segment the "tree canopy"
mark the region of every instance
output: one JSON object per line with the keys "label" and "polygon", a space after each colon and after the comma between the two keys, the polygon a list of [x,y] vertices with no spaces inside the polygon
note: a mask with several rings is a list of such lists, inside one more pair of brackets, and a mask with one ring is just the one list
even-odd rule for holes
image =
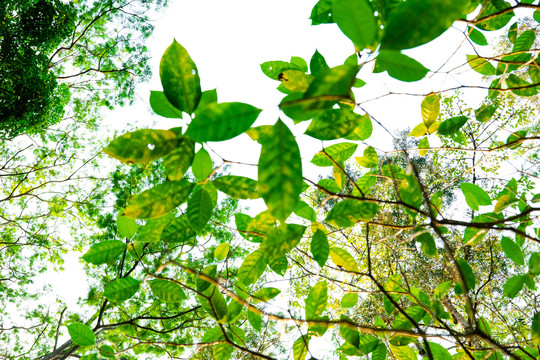
{"label": "tree canopy", "polygon": [[[42,309],[31,315],[34,325],[24,327],[26,336],[0,326],[0,336],[17,350],[2,350],[4,358],[65,359],[72,357],[87,359],[187,358],[200,359],[340,359],[358,358],[410,360],[462,360],[537,359],[540,345],[540,306],[537,286],[540,273],[539,172],[538,91],[540,87],[538,52],[535,42],[540,13],[539,1],[467,0],[319,0],[311,12],[312,25],[338,26],[356,50],[339,64],[329,64],[318,50],[308,60],[293,55],[289,61],[270,59],[260,65],[263,74],[272,79],[284,96],[278,105],[282,115],[271,124],[258,124],[262,109],[242,102],[218,102],[218,90],[202,88],[198,68],[186,49],[175,39],[162,56],[159,71],[162,89],[150,92],[149,103],[154,114],[179,121],[172,129],[138,129],[114,138],[102,152],[120,163],[106,185],[110,193],[78,210],[97,221],[92,234],[82,233],[82,254],[91,288],[80,309],[64,309],[54,315]],[[380,72],[400,82],[381,98],[397,93],[406,84],[410,94],[421,97],[417,126],[394,135],[394,150],[384,150],[372,135],[374,127],[386,130],[387,121],[367,111],[361,91],[375,86]],[[427,59],[413,57],[417,48],[453,31],[448,41],[458,59],[446,59],[432,68]],[[247,163],[213,150],[216,142],[260,152],[257,164]],[[422,81],[437,76],[455,77],[458,84],[426,90]],[[483,99],[478,105],[469,99],[470,89],[483,89]],[[320,169],[314,177],[306,172],[306,162]],[[320,146],[304,148],[307,138],[320,140]],[[482,75],[457,78],[462,69]],[[19,296],[5,285],[6,298]],[[60,333],[70,337],[66,342],[58,341]],[[246,176],[250,168],[257,178]]]}

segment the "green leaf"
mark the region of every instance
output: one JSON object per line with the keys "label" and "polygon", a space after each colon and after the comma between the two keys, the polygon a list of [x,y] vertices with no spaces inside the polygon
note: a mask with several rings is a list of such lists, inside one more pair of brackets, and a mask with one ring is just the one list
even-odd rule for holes
{"label": "green leaf", "polygon": [[287,258],[286,256],[282,256],[277,258],[272,259],[269,263],[270,268],[276,273],[281,276],[284,276],[286,272],[288,269],[288,263]]}
{"label": "green leaf", "polygon": [[186,215],[183,215],[173,219],[165,225],[160,236],[161,240],[162,240],[168,243],[185,243],[196,236],[198,234],[191,227]]}
{"label": "green leaf", "polygon": [[479,45],[484,46],[488,45],[488,42],[486,38],[482,32],[478,30],[473,27],[469,27],[467,31],[469,35],[469,38],[475,43]]}
{"label": "green leaf", "polygon": [[426,128],[430,128],[432,124],[436,121],[439,115],[440,109],[439,95],[433,93],[428,95],[424,99],[421,104],[421,112],[423,121],[426,126]]}
{"label": "green leaf", "polygon": [[456,261],[459,267],[461,273],[464,279],[465,284],[465,290],[472,290],[474,289],[476,285],[476,281],[474,271],[466,260],[459,258]]}
{"label": "green leaf", "polygon": [[99,355],[104,358],[111,359],[117,359],[115,350],[114,349],[114,348],[108,345],[104,345],[99,347]]}
{"label": "green leaf", "polygon": [[280,74],[278,78],[282,83],[281,87],[282,86],[290,92],[306,92],[314,78],[312,75],[306,74],[302,71],[296,70],[286,70]]}
{"label": "green leaf", "polygon": [[297,204],[299,196],[302,191],[302,166],[299,148],[292,133],[282,121],[279,119],[272,129],[273,136],[266,138],[263,142],[258,167],[259,191],[272,215],[279,220],[283,221],[288,218]]}
{"label": "green leaf", "polygon": [[156,279],[149,282],[150,287],[154,295],[164,302],[169,303],[177,303],[182,301],[187,298],[181,286],[171,281],[164,280],[160,279]]}
{"label": "green leaf", "polygon": [[167,98],[176,108],[189,114],[193,114],[199,103],[201,96],[200,80],[197,68],[195,64],[184,47],[183,48],[175,39],[166,51],[161,58],[159,74],[164,91]]}
{"label": "green leaf", "polygon": [[535,313],[532,320],[531,327],[531,338],[534,343],[538,346],[540,346],[540,313]]}
{"label": "green leaf", "polygon": [[360,67],[357,65],[343,65],[331,68],[323,71],[315,78],[305,93],[294,93],[285,97],[279,105],[282,111],[288,116],[296,121],[301,121],[310,119],[317,114],[317,111],[330,108],[339,101],[351,101],[350,95],[350,91]]}
{"label": "green leaf", "polygon": [[108,240],[92,245],[91,247],[82,257],[85,261],[91,263],[95,265],[100,265],[115,259],[121,255],[126,249],[126,245],[122,241],[116,240]]}
{"label": "green leaf", "polygon": [[471,68],[475,71],[483,75],[491,76],[496,74],[496,68],[487,60],[476,55],[467,55],[467,61]]}
{"label": "green leaf", "polygon": [[343,142],[325,148],[317,153],[315,155],[311,161],[314,165],[322,167],[329,166],[333,166],[334,162],[339,163],[343,163],[353,155],[356,150],[358,145],[353,143]]}
{"label": "green leaf", "polygon": [[186,131],[186,135],[197,142],[222,141],[231,139],[243,133],[250,128],[260,114],[261,110],[251,105],[237,102],[232,102],[228,103],[211,103],[196,113],[195,117],[189,125]]}
{"label": "green leaf", "polygon": [[329,212],[325,220],[335,226],[340,227],[350,227],[354,225],[359,221],[369,222],[379,211],[379,205],[370,202],[351,199],[345,199],[336,204]]}
{"label": "green leaf", "polygon": [[334,0],[332,16],[334,20],[346,36],[356,45],[358,49],[363,49],[368,47],[373,48],[375,37],[378,31],[373,9],[367,0]]}
{"label": "green leaf", "polygon": [[488,19],[476,24],[479,29],[490,31],[497,30],[501,29],[507,25],[514,15],[514,11],[510,11],[503,14],[499,14],[498,16],[490,16],[511,6],[505,1],[489,1],[491,2],[484,3],[482,7],[481,17]]}
{"label": "green leaf", "polygon": [[401,81],[410,82],[417,81],[423,79],[429,70],[422,65],[422,64],[397,50],[381,50],[376,60],[375,66],[373,71],[376,73],[387,71],[390,76]]}
{"label": "green leaf", "polygon": [[208,314],[218,321],[225,319],[228,313],[228,309],[227,304],[224,297],[221,293],[218,288],[211,284],[202,294],[198,295],[198,298],[201,305],[206,311]]}
{"label": "green leaf", "polygon": [[116,226],[119,234],[123,237],[128,238],[133,238],[137,232],[138,228],[138,226],[135,220],[121,215],[117,215]]}
{"label": "green leaf", "polygon": [[267,76],[274,80],[279,80],[279,75],[287,70],[295,70],[302,71],[302,68],[298,65],[287,62],[281,61],[269,61],[264,63],[260,65],[262,72]]}
{"label": "green leaf", "polygon": [[[440,360],[451,360],[453,359],[451,354],[450,354],[448,350],[441,345],[437,343],[432,342],[428,342],[429,349],[433,357],[433,359]],[[426,351],[427,353],[427,348]]]}
{"label": "green leaf", "polygon": [[251,311],[248,311],[247,316],[247,318],[252,327],[256,330],[260,332],[262,328],[262,317],[258,314],[255,313]]}
{"label": "green leaf", "polygon": [[148,243],[160,241],[162,237],[162,233],[166,226],[172,221],[174,217],[170,212],[158,218],[153,218],[146,221],[145,225],[141,227],[140,231],[138,233],[136,240],[141,242]]}
{"label": "green leaf", "polygon": [[357,304],[358,300],[358,293],[346,293],[341,300],[341,307],[344,308],[351,308],[355,306]]}
{"label": "green leaf", "polygon": [[319,0],[312,10],[310,17],[312,21],[312,25],[316,25],[328,23],[333,23],[334,21],[332,16],[333,8],[333,0]]}
{"label": "green leaf", "polygon": [[175,132],[167,130],[159,130],[143,129],[128,133],[114,139],[103,151],[103,152],[112,157],[125,163],[146,163],[157,159],[171,152],[178,146],[179,140]]}
{"label": "green leaf", "polygon": [[460,187],[465,197],[467,203],[472,210],[479,211],[479,205],[486,206],[491,205],[492,201],[487,192],[477,185],[470,183],[461,183]]}
{"label": "green leaf", "polygon": [[303,335],[296,340],[293,345],[293,359],[296,360],[304,360],[308,352],[308,346],[310,338],[308,336],[304,335]]}
{"label": "green leaf", "polygon": [[81,323],[73,323],[67,326],[70,337],[72,342],[77,345],[83,346],[87,346],[95,344],[95,335],[90,327]]}
{"label": "green leaf", "polygon": [[536,252],[531,254],[528,265],[529,265],[529,272],[530,274],[535,276],[540,275],[540,252]]}
{"label": "green leaf", "polygon": [[104,291],[103,296],[112,302],[122,302],[130,298],[135,295],[138,290],[141,282],[131,277],[126,277],[124,278],[117,279],[106,285]]}
{"label": "green leaf", "polygon": [[371,356],[371,360],[386,360],[387,353],[387,349],[385,344],[383,343],[378,343],[380,344],[376,347]]}
{"label": "green leaf", "polygon": [[418,147],[418,151],[420,155],[421,156],[425,156],[428,152],[428,150],[423,150],[429,148],[429,142],[428,137],[423,137],[419,142]]}
{"label": "green leaf", "polygon": [[427,43],[441,35],[444,32],[457,20],[462,16],[468,1],[462,0],[410,0],[400,3],[389,13],[381,47],[384,49],[393,49],[397,50],[413,48]]}
{"label": "green leaf", "polygon": [[193,163],[195,151],[195,143],[190,139],[186,137],[181,137],[176,149],[172,151],[163,157],[163,164],[169,180],[175,181],[182,179],[185,173]]}
{"label": "green leaf", "polygon": [[345,250],[337,247],[330,247],[330,256],[332,260],[335,265],[342,268],[347,271],[358,272],[359,270],[358,266],[356,262],[352,256]]}
{"label": "green leaf", "polygon": [[376,151],[373,147],[369,146],[364,150],[363,157],[356,157],[356,159],[359,165],[363,167],[370,168],[376,168],[379,162],[379,158]]}
{"label": "green leaf", "polygon": [[218,90],[214,89],[213,90],[209,90],[202,92],[201,97],[199,104],[197,108],[196,114],[207,106],[213,103],[217,103],[218,99],[217,95],[217,91]]}
{"label": "green leaf", "polygon": [[202,148],[195,154],[192,165],[192,170],[193,174],[197,180],[201,181],[205,181],[212,172],[213,168],[212,160],[208,152],[203,148]]}
{"label": "green leaf", "polygon": [[298,244],[306,229],[305,226],[294,224],[283,224],[269,232],[259,248],[259,250],[263,252],[268,259],[271,260],[284,256]]}
{"label": "green leaf", "polygon": [[310,61],[310,66],[311,74],[315,76],[319,75],[322,71],[329,69],[329,67],[326,62],[323,56],[316,50],[312,57]]}
{"label": "green leaf", "polygon": [[234,198],[241,199],[255,199],[260,197],[260,196],[257,190],[257,181],[246,177],[240,176],[227,175],[215,178],[212,182],[216,187],[219,190]]}
{"label": "green leaf", "polygon": [[311,252],[314,258],[321,268],[324,267],[329,255],[330,250],[328,240],[326,235],[322,230],[317,230],[313,236],[311,243]]}
{"label": "green leaf", "polygon": [[491,337],[492,335],[490,327],[488,322],[484,317],[480,317],[477,321],[478,327],[483,333]]}
{"label": "green leaf", "polygon": [[491,119],[494,113],[496,112],[497,108],[496,106],[483,104],[482,106],[475,111],[475,116],[478,121],[482,122],[486,122]]}
{"label": "green leaf", "polygon": [[371,335],[365,334],[361,334],[359,337],[359,341],[358,348],[362,354],[366,355],[372,352],[377,348],[380,343],[379,339]]}
{"label": "green leaf", "polygon": [[227,243],[223,243],[219,245],[218,245],[214,251],[214,256],[216,260],[221,261],[225,260],[226,259],[230,249],[230,245]]}
{"label": "green leaf", "polygon": [[359,121],[359,125],[354,130],[344,137],[345,139],[349,140],[358,141],[362,141],[366,140],[371,136],[373,129],[372,123],[369,114],[364,114],[366,115],[362,115]]}
{"label": "green leaf", "polygon": [[295,56],[292,56],[289,63],[294,64],[300,67],[301,71],[306,72],[308,71],[308,65],[306,61],[303,58]]}
{"label": "green leaf", "polygon": [[293,211],[295,214],[307,220],[312,221],[316,221],[316,214],[314,210],[307,204],[304,202],[300,200],[297,204]]}
{"label": "green leaf", "polygon": [[392,353],[395,357],[398,360],[417,360],[417,357],[414,351],[411,347],[407,345],[403,346],[398,346],[390,345],[390,348]]}
{"label": "green leaf", "polygon": [[267,259],[264,253],[258,250],[247,256],[238,270],[237,279],[244,284],[248,286],[252,284],[263,274],[266,269],[267,263]]}
{"label": "green leaf", "polygon": [[92,354],[87,354],[82,356],[80,359],[81,360],[98,360],[97,354],[95,353],[90,353]]}
{"label": "green leaf", "polygon": [[524,256],[522,251],[518,245],[511,239],[509,237],[503,236],[501,240],[501,245],[503,250],[507,257],[511,259],[515,264],[520,265],[524,265],[525,263]]}
{"label": "green leaf", "polygon": [[128,204],[124,211],[121,215],[131,218],[140,219],[154,218],[159,217],[171,211],[181,204],[186,201],[193,187],[191,183],[186,180],[170,181],[155,186],[134,197]]}
{"label": "green leaf", "polygon": [[188,200],[186,214],[191,227],[199,234],[205,227],[209,221],[212,215],[214,207],[216,206],[217,200],[217,194],[215,188],[209,184],[204,185],[196,185],[189,199]]}
{"label": "green leaf", "polygon": [[327,285],[326,281],[321,281],[311,288],[305,301],[305,316],[306,320],[315,320],[319,318],[326,309],[327,305]]}
{"label": "green leaf", "polygon": [[351,133],[360,126],[364,117],[355,113],[348,109],[330,109],[314,117],[311,123],[305,132],[305,134],[321,140],[332,140],[342,138]]}
{"label": "green leaf", "polygon": [[165,95],[165,93],[160,91],[151,91],[149,102],[152,109],[156,114],[166,118],[175,118],[182,119],[182,112],[171,104]]}
{"label": "green leaf", "polygon": [[521,290],[522,289],[525,282],[525,276],[521,275],[517,275],[508,279],[505,283],[503,287],[503,292],[507,297],[511,298],[515,298]]}
{"label": "green leaf", "polygon": [[536,84],[532,84],[520,78],[514,74],[509,74],[505,81],[508,88],[514,93],[519,96],[525,96],[523,97],[533,96],[538,93],[538,87]]}
{"label": "green leaf", "polygon": [[227,343],[222,343],[214,345],[212,349],[213,359],[218,360],[229,360],[234,350],[233,346]]}
{"label": "green leaf", "polygon": [[[340,324],[340,334],[346,342],[352,345],[356,348],[358,348],[360,335],[356,328],[351,325],[349,326],[344,324]],[[350,318],[343,314],[342,314],[340,318],[341,321],[344,321],[349,323],[354,324],[354,323]]]}
{"label": "green leaf", "polygon": [[274,298],[282,292],[276,288],[268,287],[259,290],[253,293],[253,297],[260,301],[268,301]]}
{"label": "green leaf", "polygon": [[208,329],[204,334],[200,342],[202,343],[206,343],[211,342],[220,341],[225,339],[225,337],[222,330],[220,326],[215,326],[215,327]]}
{"label": "green leaf", "polygon": [[469,119],[465,116],[456,116],[458,117],[453,117],[448,119],[444,121],[439,125],[438,132],[441,135],[446,136],[450,136],[455,134],[461,127],[465,125],[468,120]]}

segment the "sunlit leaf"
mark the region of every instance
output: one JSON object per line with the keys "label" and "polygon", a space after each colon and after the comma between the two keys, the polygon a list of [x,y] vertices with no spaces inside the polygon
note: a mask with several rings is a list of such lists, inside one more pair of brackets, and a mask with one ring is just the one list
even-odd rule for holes
{"label": "sunlit leaf", "polygon": [[495,75],[496,73],[496,69],[489,61],[477,56],[478,55],[467,55],[467,61],[471,68],[475,71],[483,75]]}
{"label": "sunlit leaf", "polygon": [[268,301],[274,298],[278,295],[279,295],[281,291],[279,289],[270,287],[266,287],[257,291],[252,294],[253,297],[260,301]]}
{"label": "sunlit leaf", "polygon": [[212,216],[212,212],[217,202],[217,196],[215,188],[209,184],[204,185],[197,185],[194,189],[187,203],[187,209],[186,211],[187,217],[191,226],[196,232],[200,233],[204,228]]}
{"label": "sunlit leaf", "polygon": [[243,199],[255,199],[260,197],[260,196],[257,190],[257,181],[246,177],[240,176],[226,175],[215,178],[212,182],[216,187],[219,190],[234,198]]}
{"label": "sunlit leaf", "polygon": [[216,260],[221,261],[225,260],[226,259],[229,252],[230,246],[228,243],[223,243],[219,245],[218,245],[214,251],[214,256]]}
{"label": "sunlit leaf", "polygon": [[524,265],[525,263],[524,256],[522,251],[518,245],[511,239],[509,237],[503,236],[501,240],[501,246],[503,250],[507,257],[511,259],[515,264],[520,265]]}
{"label": "sunlit leaf", "polygon": [[426,96],[423,100],[421,104],[421,112],[423,121],[428,129],[435,121],[436,121],[439,115],[440,108],[440,104],[438,95],[433,93]]}
{"label": "sunlit leaf", "polygon": [[267,259],[265,255],[262,251],[255,251],[247,256],[240,267],[238,271],[237,279],[247,286],[253,283],[263,274],[266,269],[267,263]]}
{"label": "sunlit leaf", "polygon": [[269,232],[263,241],[259,249],[268,259],[272,260],[283,256],[293,249],[298,244],[306,229],[305,226],[294,224],[283,224]]}
{"label": "sunlit leaf", "polygon": [[311,123],[305,132],[305,134],[321,140],[332,140],[344,137],[351,133],[361,125],[361,121],[365,118],[360,115],[346,109],[331,109],[321,113],[320,115],[315,116]]}
{"label": "sunlit leaf", "polygon": [[374,12],[369,1],[365,0],[334,0],[332,13],[333,19],[346,36],[360,49],[368,47],[372,47],[377,33],[377,27]]}
{"label": "sunlit leaf", "polygon": [[126,277],[124,278],[117,279],[106,285],[104,291],[103,296],[112,302],[122,302],[134,296],[138,290],[141,282],[131,277]]}
{"label": "sunlit leaf", "polygon": [[361,157],[356,157],[359,166],[360,166],[368,168],[372,168],[377,167],[377,166],[379,162],[379,158],[374,148],[370,146],[368,146],[364,151],[363,156]]}
{"label": "sunlit leaf", "polygon": [[122,241],[116,240],[107,240],[93,245],[82,257],[85,261],[91,263],[95,265],[100,265],[115,259],[119,257],[126,249],[126,245]]}
{"label": "sunlit leaf", "polygon": [[251,105],[237,102],[232,102],[228,103],[211,103],[196,113],[195,117],[189,125],[186,131],[186,135],[197,142],[222,141],[231,139],[241,134],[250,128],[257,118],[261,110]]}
{"label": "sunlit leaf", "polygon": [[469,183],[461,183],[460,187],[465,197],[467,203],[472,210],[479,210],[479,205],[486,206],[492,204],[492,200],[485,190],[475,184]]}
{"label": "sunlit leaf", "polygon": [[296,360],[304,360],[308,352],[308,346],[310,338],[307,336],[303,335],[296,340],[293,345],[293,359]]}
{"label": "sunlit leaf", "polygon": [[175,39],[162,56],[160,64],[160,77],[164,92],[167,98],[176,108],[189,114],[193,113],[197,107],[201,97],[201,93],[200,80],[197,68],[195,64],[184,47],[183,48]]}
{"label": "sunlit leaf", "polygon": [[327,285],[326,281],[321,281],[311,288],[305,301],[305,316],[307,320],[314,320],[319,318],[326,309],[327,305]]}
{"label": "sunlit leaf", "polygon": [[160,279],[156,279],[149,282],[150,287],[154,295],[164,302],[169,303],[175,303],[180,302],[186,299],[186,296],[181,286],[171,281],[164,280]]}
{"label": "sunlit leaf", "polygon": [[358,293],[346,293],[341,300],[341,307],[344,308],[351,308],[355,306],[357,304],[358,300]]}
{"label": "sunlit leaf", "polygon": [[466,260],[459,258],[456,261],[459,267],[461,275],[463,276],[464,284],[466,286],[465,290],[472,290],[475,288],[476,284],[476,278],[473,270],[469,263]]}
{"label": "sunlit leaf", "polygon": [[258,314],[255,313],[251,311],[248,311],[247,316],[247,318],[252,327],[256,330],[260,332],[262,328],[262,317]]}
{"label": "sunlit leaf", "polygon": [[345,199],[336,204],[329,212],[325,220],[326,221],[338,227],[349,227],[354,225],[359,221],[368,222],[376,215],[379,209],[378,205],[370,202],[351,199]]}
{"label": "sunlit leaf", "polygon": [[294,136],[285,124],[279,119],[273,127],[273,136],[266,139],[263,143],[259,160],[258,167],[259,190],[268,208],[274,217],[282,221],[288,218],[297,204],[299,196],[302,190],[303,179],[302,178],[302,168],[300,152]]}
{"label": "sunlit leaf", "polygon": [[318,263],[321,268],[324,267],[330,253],[330,249],[327,237],[325,233],[321,230],[317,230],[313,236],[311,241],[311,245],[310,249],[314,259]]}
{"label": "sunlit leaf", "polygon": [[134,219],[133,219],[120,215],[117,216],[116,225],[119,234],[124,237],[129,238],[133,238],[137,232],[138,228],[138,226]]}
{"label": "sunlit leaf", "polygon": [[333,263],[337,266],[342,268],[347,271],[359,272],[358,265],[354,259],[346,250],[336,247],[330,247],[330,256]]}
{"label": "sunlit leaf", "polygon": [[297,65],[288,62],[280,61],[269,61],[259,65],[264,74],[274,80],[278,80],[280,74],[287,70],[295,70],[302,71],[301,67]]}
{"label": "sunlit leaf", "polygon": [[195,151],[195,143],[190,139],[186,137],[180,137],[177,146],[178,147],[163,157],[163,164],[169,180],[181,180],[186,172],[192,164],[193,162]]}
{"label": "sunlit leaf", "polygon": [[423,79],[429,70],[416,60],[403,54],[399,51],[395,50],[381,50],[376,60],[376,63],[373,71],[376,73],[387,71],[390,76],[401,81],[410,82],[417,81]]}
{"label": "sunlit leaf", "polygon": [[314,165],[323,167],[328,166],[333,166],[335,162],[342,163],[348,159],[353,155],[356,150],[358,145],[356,144],[346,142],[342,142],[325,148],[317,153],[315,155],[311,161]]}
{"label": "sunlit leaf", "polygon": [[312,10],[310,17],[312,21],[312,25],[316,25],[328,23],[333,23],[334,21],[332,15],[333,0],[319,0]]}
{"label": "sunlit leaf", "polygon": [[86,346],[95,344],[95,335],[90,327],[81,323],[72,323],[67,326],[68,330],[71,340],[74,344],[82,346]]}
{"label": "sunlit leaf", "polygon": [[315,76],[319,75],[321,72],[329,68],[323,56],[316,50],[312,57],[310,61],[310,66],[311,74]]}
{"label": "sunlit leaf", "polygon": [[163,92],[159,91],[151,91],[149,102],[152,109],[156,114],[166,118],[182,118],[182,111],[178,109],[173,105],[169,101]]}
{"label": "sunlit leaf", "polygon": [[515,298],[521,290],[522,289],[525,282],[525,277],[522,275],[515,275],[507,280],[503,286],[503,292],[507,297],[511,298]]}
{"label": "sunlit leaf", "polygon": [[128,133],[116,138],[103,150],[107,155],[126,163],[146,163],[159,158],[173,151],[179,145],[179,139],[175,132],[167,130],[159,130],[143,129]]}
{"label": "sunlit leaf", "polygon": [[193,160],[192,167],[193,175],[200,181],[205,181],[212,172],[213,166],[212,160],[208,152],[202,147],[195,155]]}

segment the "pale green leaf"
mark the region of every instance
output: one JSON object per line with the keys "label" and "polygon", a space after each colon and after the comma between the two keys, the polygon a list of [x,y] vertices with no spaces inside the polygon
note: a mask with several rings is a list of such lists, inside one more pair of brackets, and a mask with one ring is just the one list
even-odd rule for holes
{"label": "pale green leaf", "polygon": [[138,290],[141,282],[131,277],[126,277],[124,278],[117,279],[106,285],[104,291],[103,296],[112,302],[122,302],[130,298],[135,295]]}
{"label": "pale green leaf", "polygon": [[85,261],[91,263],[95,265],[100,265],[113,260],[119,257],[126,249],[126,245],[122,241],[116,240],[108,240],[92,245],[91,247],[82,257]]}
{"label": "pale green leaf", "polygon": [[95,344],[95,336],[91,328],[85,324],[79,323],[73,323],[67,326],[68,330],[71,340],[74,344],[82,346],[86,346]]}
{"label": "pale green leaf", "polygon": [[186,299],[186,296],[181,286],[171,281],[159,279],[157,279],[149,282],[150,287],[154,295],[164,302],[169,303],[175,303],[180,302]]}

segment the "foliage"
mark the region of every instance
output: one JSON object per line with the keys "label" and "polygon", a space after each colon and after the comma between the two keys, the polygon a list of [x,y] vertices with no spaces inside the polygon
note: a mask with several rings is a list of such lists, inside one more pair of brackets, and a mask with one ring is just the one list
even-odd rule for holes
{"label": "foliage", "polygon": [[[502,1],[409,0],[405,1],[319,0],[310,16],[314,24],[335,23],[354,44],[357,53],[332,68],[317,51],[310,62],[294,56],[290,62],[272,61],[260,65],[265,75],[281,83],[277,89],[286,94],[279,105],[285,116],[270,125],[255,126],[260,109],[240,102],[219,103],[215,91],[201,89],[197,67],[184,47],[174,41],[163,56],[159,70],[164,92],[153,91],[149,103],[159,116],[191,120],[171,130],[135,130],[112,141],[103,152],[133,166],[127,175],[113,177],[116,208],[98,218],[103,232],[95,235],[84,256],[93,286],[84,304],[93,308],[89,317],[73,313],[58,322],[57,331],[68,332],[71,340],[59,346],[43,345],[37,355],[44,359],[89,358],[189,357],[194,358],[346,358],[370,356],[374,359],[473,359],[537,359],[540,342],[540,314],[536,287],[540,271],[538,205],[538,123],[523,98],[537,94],[539,86],[531,32],[508,36],[514,45],[510,54],[485,57],[475,47],[485,46],[484,31],[505,31],[515,20],[515,9],[539,9],[533,0],[512,4]],[[486,90],[486,97],[477,110],[464,105],[466,86],[460,92],[445,94],[441,91],[425,93],[418,113],[421,120],[406,137],[396,136],[395,151],[383,152],[370,137],[373,123],[386,127],[356,102],[353,86],[371,86],[357,81],[358,72],[372,64],[374,73],[385,72],[400,82],[421,81],[429,70],[405,51],[436,39],[454,24],[465,28],[463,35],[475,48],[475,55],[463,56],[463,64],[489,78],[490,85],[474,84]],[[233,147],[244,132],[261,148],[256,179],[226,174],[221,169],[235,170],[246,164],[222,158],[210,151],[209,142],[227,141]],[[304,134],[322,140],[339,140],[315,149],[299,149],[303,135],[296,135],[303,121],[311,121]],[[238,209],[236,199],[263,199],[266,209],[252,216]],[[333,178],[312,179],[305,175],[303,159],[332,172]],[[364,147],[362,155],[353,158],[360,144]]]}
{"label": "foliage", "polygon": [[0,13],[0,132],[2,138],[12,138],[20,134],[36,134],[64,119],[66,105],[71,102],[71,107],[82,107],[89,102],[110,107],[132,102],[135,81],[145,80],[150,75],[144,41],[150,34],[153,28],[146,13],[155,2],[159,8],[163,1],[89,1],[65,2],[58,0],[23,1],[8,0],[3,2]]}

